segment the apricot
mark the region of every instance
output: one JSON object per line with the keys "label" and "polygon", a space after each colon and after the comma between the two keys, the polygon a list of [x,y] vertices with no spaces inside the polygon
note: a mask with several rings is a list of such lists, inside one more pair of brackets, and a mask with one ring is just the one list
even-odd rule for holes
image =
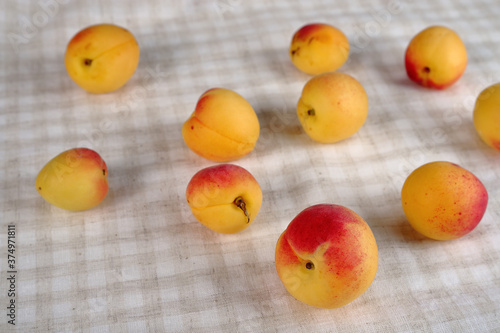
{"label": "apricot", "polygon": [[467,54],[465,46],[459,36],[452,30],[446,27],[438,26],[433,26],[423,30],[412,39],[407,48],[405,56],[405,65],[408,77],[413,81],[425,87],[436,89],[445,89],[457,81],[464,73],[467,63]]}
{"label": "apricot", "polygon": [[366,120],[368,113],[368,99],[365,91],[362,85],[350,75],[337,72],[331,72],[318,75],[310,79],[304,87],[297,106],[297,114],[303,128],[309,137],[316,141],[324,143],[331,143],[340,141],[349,137],[356,133],[362,126]]}
{"label": "apricot", "polygon": [[476,101],[473,114],[473,122],[476,130],[481,138],[486,144],[499,151],[500,151],[500,83],[497,83],[483,90],[479,95]]}
{"label": "apricot", "polygon": [[186,198],[192,212],[196,219],[202,224],[212,230],[220,233],[229,234],[239,232],[249,227],[256,217],[260,209],[262,202],[262,191],[257,181],[250,172],[239,166],[231,164],[223,164],[205,168],[197,172],[192,178],[188,184],[186,191]]}
{"label": "apricot", "polygon": [[374,280],[378,266],[378,250],[375,238],[368,224],[358,215],[353,211],[345,207],[338,205],[319,204],[306,208],[292,220],[277,242],[275,256],[275,264],[279,278],[289,293],[300,301],[313,306],[323,308],[337,308],[352,302],[367,290]]}
{"label": "apricot", "polygon": [[110,24],[101,24],[88,27],[79,32],[72,38],[68,44],[65,56],[65,65],[68,73],[72,80],[85,90],[92,93],[105,93],[115,91],[124,85],[131,77],[134,73],[138,65],[140,53],[139,46],[133,35],[127,30],[121,27]]}
{"label": "apricot", "polygon": [[214,88],[203,93],[198,101],[194,111],[182,127],[182,136],[187,146],[198,155],[217,162],[226,162],[238,159],[248,154],[254,149],[260,133],[260,125],[256,114],[251,105],[241,96],[235,92],[224,88]]}
{"label": "apricot", "polygon": [[436,240],[449,240],[459,238],[471,232],[481,220],[487,207],[488,197],[486,189],[477,177],[469,171],[452,162],[438,161],[425,164],[412,172],[405,181],[401,194],[402,206],[407,219],[414,229],[423,235]]}
{"label": "apricot", "polygon": [[337,70],[347,61],[349,53],[349,43],[347,38],[342,31],[328,24],[314,23],[316,24],[308,24],[300,28],[294,35],[291,42],[289,53],[293,64],[300,70],[308,74],[314,75]]}
{"label": "apricot", "polygon": [[106,164],[97,152],[86,148],[76,148],[65,151],[52,159],[42,168],[37,177],[35,183],[38,193],[48,202],[60,208],[76,211],[86,210],[95,207],[105,198],[108,191],[108,172]]}

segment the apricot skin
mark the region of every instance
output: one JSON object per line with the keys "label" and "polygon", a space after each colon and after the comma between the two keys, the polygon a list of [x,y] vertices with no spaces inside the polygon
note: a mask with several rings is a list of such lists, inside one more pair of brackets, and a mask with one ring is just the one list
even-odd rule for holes
{"label": "apricot skin", "polygon": [[347,38],[342,31],[328,24],[316,23],[308,24],[300,28],[294,35],[291,42],[289,53],[291,59],[296,68],[308,74],[314,75],[337,70],[347,61],[349,53],[349,43]]}
{"label": "apricot skin", "polygon": [[210,160],[218,162],[226,162],[238,159],[248,154],[254,149],[260,133],[260,125],[256,114],[252,107],[242,96],[231,90],[222,88],[214,88],[205,92],[198,101],[195,110],[184,124],[182,128],[182,136],[187,146],[195,153]]}
{"label": "apricot skin", "polygon": [[348,138],[356,133],[362,126],[365,122],[368,115],[368,98],[362,85],[350,75],[337,72],[330,72],[315,76],[308,81],[304,87],[301,96],[297,105],[297,115],[306,134],[314,140],[323,143],[334,143]]}
{"label": "apricot skin", "polygon": [[378,249],[374,236],[366,222],[353,211],[345,207],[338,205],[319,204],[307,208],[298,214],[290,223],[277,242],[275,256],[275,263],[278,275],[288,292],[297,299],[309,305],[321,308],[337,308],[352,302],[367,290],[374,280],[378,266]]}
{"label": "apricot skin", "polygon": [[262,191],[257,181],[250,172],[239,166],[231,164],[222,164],[205,168],[199,171],[193,176],[188,185],[186,191],[186,199],[195,218],[202,224],[212,230],[220,233],[229,234],[239,232],[249,227],[256,217],[260,209],[262,202]]}
{"label": "apricot skin", "polygon": [[76,211],[86,210],[95,207],[105,198],[108,191],[108,170],[106,164],[97,152],[86,148],[74,148],[66,151],[53,158],[40,171],[36,179],[35,185],[38,192],[46,201],[60,208]]}
{"label": "apricot skin", "polygon": [[127,29],[110,24],[101,24],[88,27],[79,32],[72,38],[68,44],[65,56],[65,65],[68,73],[72,80],[85,90],[89,92],[98,94],[111,92],[116,90],[123,86],[131,77],[134,73],[138,65],[140,53],[138,44],[134,36]]}
{"label": "apricot skin", "polygon": [[413,81],[425,87],[439,90],[447,88],[457,81],[464,73],[467,63],[467,54],[465,46],[459,36],[452,30],[446,27],[438,26],[432,26],[421,31],[412,39],[407,48],[405,55],[405,65],[408,77]]}
{"label": "apricot skin", "polygon": [[476,101],[473,113],[473,120],[475,129],[483,141],[488,145],[500,152],[500,83],[497,83],[483,90],[479,95]]}
{"label": "apricot skin", "polygon": [[476,176],[469,171],[455,164],[448,162],[439,161],[425,164],[412,172],[405,181],[401,194],[401,199],[404,212],[409,222],[415,230],[427,237],[437,240],[449,240],[459,238],[471,232],[481,220],[486,210],[488,199],[488,195],[484,186]]}

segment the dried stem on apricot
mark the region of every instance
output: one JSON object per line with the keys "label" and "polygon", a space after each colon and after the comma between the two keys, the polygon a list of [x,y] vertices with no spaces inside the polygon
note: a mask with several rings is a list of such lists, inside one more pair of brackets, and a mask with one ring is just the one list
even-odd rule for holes
{"label": "dried stem on apricot", "polygon": [[250,221],[250,218],[248,212],[246,208],[246,204],[242,197],[237,197],[233,202],[236,206],[242,210],[247,218],[247,223],[251,222]]}

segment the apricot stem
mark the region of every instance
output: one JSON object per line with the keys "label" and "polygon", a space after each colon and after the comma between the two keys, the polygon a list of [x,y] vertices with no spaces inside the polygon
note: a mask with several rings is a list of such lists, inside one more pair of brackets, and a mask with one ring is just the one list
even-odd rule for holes
{"label": "apricot stem", "polygon": [[246,204],[243,199],[242,197],[237,197],[233,202],[236,206],[242,210],[247,218],[247,223],[251,222],[250,221],[250,218],[246,208]]}
{"label": "apricot stem", "polygon": [[425,73],[429,73],[430,72],[430,68],[428,67],[424,67],[423,70]]}
{"label": "apricot stem", "polygon": [[84,65],[89,66],[92,64],[92,59],[86,58],[84,60]]}
{"label": "apricot stem", "polygon": [[306,265],[306,269],[314,269],[314,264],[311,262],[307,262]]}
{"label": "apricot stem", "polygon": [[314,116],[315,114],[315,110],[313,109],[311,109],[307,111],[307,114],[310,116]]}

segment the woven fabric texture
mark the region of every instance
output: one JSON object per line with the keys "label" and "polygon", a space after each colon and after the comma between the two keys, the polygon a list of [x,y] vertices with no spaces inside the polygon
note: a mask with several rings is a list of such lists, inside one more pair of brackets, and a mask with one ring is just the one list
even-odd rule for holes
{"label": "woven fabric texture", "polygon": [[[500,7],[497,0],[441,0],[311,1],[225,0],[139,1],[5,0],[0,18],[0,332],[428,332],[443,333],[500,332],[500,153],[483,143],[472,125],[472,111],[479,92],[500,80]],[[233,235],[216,234],[195,220],[185,199],[186,185],[199,169],[216,164],[193,153],[185,144],[180,130],[203,92],[217,86],[236,91],[251,103],[260,121],[261,133],[254,152],[234,162],[251,172],[262,187],[264,201],[256,219],[248,229]],[[372,228],[379,250],[379,268],[372,286],[356,300],[341,308],[329,310],[311,307],[292,298],[279,279],[274,264],[275,243],[288,224],[302,209],[317,203],[336,203],[356,211]],[[312,77],[295,69],[287,52],[294,32],[302,25],[313,22],[329,23],[344,31],[352,46],[348,62],[339,70],[354,76],[365,88],[369,101],[369,115],[363,127],[349,139],[333,144],[314,143],[304,132],[295,113],[303,85]],[[451,241],[433,241],[417,233],[408,223],[401,206],[401,188],[407,176],[420,165],[437,160],[454,162],[476,174],[489,192],[488,208],[479,226],[465,237]],[[67,42],[82,28],[99,23],[113,23],[126,28],[135,35],[141,50],[139,66],[127,85],[114,92],[98,95],[85,92],[70,79],[63,64]],[[108,164],[110,191],[101,205],[83,212],[66,211],[44,202],[35,189],[35,178],[44,164],[64,150],[85,146],[98,152]],[[412,37],[430,25],[444,25],[456,31],[468,49],[468,66],[462,78],[448,89],[440,91],[423,88],[407,79],[403,55]],[[9,297],[8,225],[15,225],[15,297]],[[15,326],[8,323],[10,299],[15,299]]]}

